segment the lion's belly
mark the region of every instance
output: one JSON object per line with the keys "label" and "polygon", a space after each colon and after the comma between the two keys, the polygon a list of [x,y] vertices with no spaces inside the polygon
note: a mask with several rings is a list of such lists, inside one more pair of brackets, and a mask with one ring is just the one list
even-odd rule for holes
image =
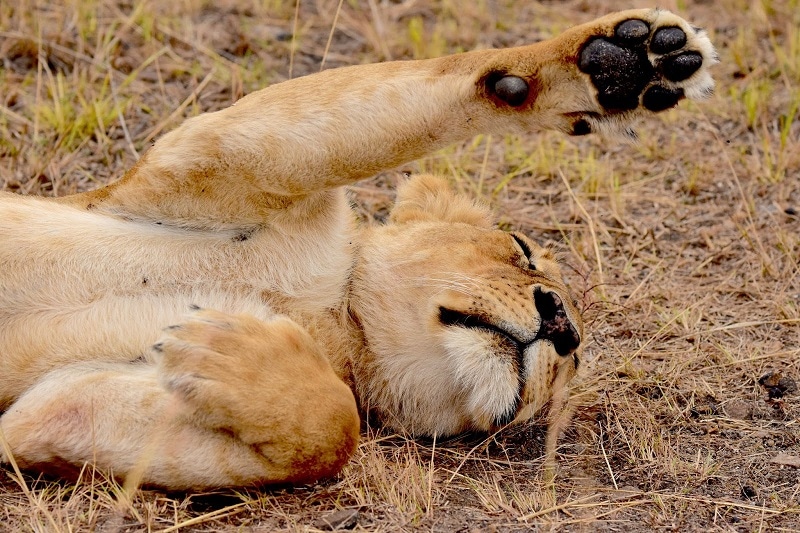
{"label": "lion's belly", "polygon": [[304,232],[276,228],[238,232],[230,230],[215,232],[170,228],[158,224],[128,221],[92,213],[34,198],[0,195],[0,388],[0,410],[49,369],[82,360],[130,360],[150,356],[149,347],[158,340],[161,329],[184,318],[192,305],[267,318],[273,313],[269,302],[275,299],[314,314],[340,303],[351,260],[348,244],[353,238],[346,216],[330,212],[326,224],[307,224]]}

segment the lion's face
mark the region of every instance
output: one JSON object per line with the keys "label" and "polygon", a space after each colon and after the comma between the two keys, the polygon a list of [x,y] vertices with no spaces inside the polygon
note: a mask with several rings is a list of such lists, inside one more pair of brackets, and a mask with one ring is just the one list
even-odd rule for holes
{"label": "lion's face", "polygon": [[557,379],[561,384],[574,374],[578,362],[576,352],[584,335],[581,318],[551,254],[520,234],[491,229],[484,210],[448,192],[439,181],[425,177],[413,179],[400,193],[392,224],[367,231],[354,275],[351,308],[363,330],[367,347],[364,357],[354,365],[357,390],[364,408],[378,414],[386,424],[417,434],[444,436],[469,430],[489,430],[531,417],[551,398]]}

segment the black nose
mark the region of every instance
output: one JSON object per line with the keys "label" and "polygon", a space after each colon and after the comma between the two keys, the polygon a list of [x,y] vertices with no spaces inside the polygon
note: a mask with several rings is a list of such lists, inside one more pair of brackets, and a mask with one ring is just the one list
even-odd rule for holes
{"label": "black nose", "polygon": [[570,355],[580,344],[580,336],[566,314],[561,298],[553,292],[546,292],[537,287],[534,292],[535,304],[541,318],[540,330],[537,335],[537,339],[546,339],[552,342],[557,353],[562,356]]}

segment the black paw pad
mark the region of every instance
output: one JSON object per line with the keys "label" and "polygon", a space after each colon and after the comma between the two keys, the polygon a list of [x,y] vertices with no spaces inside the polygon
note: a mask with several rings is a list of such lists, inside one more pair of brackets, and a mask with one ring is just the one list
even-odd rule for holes
{"label": "black paw pad", "polygon": [[665,110],[675,106],[684,95],[683,89],[670,89],[656,85],[647,89],[643,96],[642,103],[646,109],[656,112]]}
{"label": "black paw pad", "polygon": [[631,19],[623,22],[618,25],[615,31],[615,35],[622,43],[629,45],[634,45],[642,43],[648,37],[650,29],[648,24],[641,20],[635,19]]}
{"label": "black paw pad", "polygon": [[689,52],[665,58],[661,63],[661,68],[666,78],[672,81],[682,81],[688,78],[700,68],[703,62],[702,56],[696,52]]}
{"label": "black paw pad", "polygon": [[635,49],[624,48],[602,38],[597,38],[588,43],[580,53],[579,64],[580,70],[590,75],[597,90],[599,103],[606,109],[627,110],[636,108],[639,103],[639,96],[655,72],[647,57],[644,47],[639,47]]}
{"label": "black paw pad", "polygon": [[516,76],[509,75],[502,77],[495,81],[490,82],[490,90],[501,100],[513,107],[517,107],[523,104],[527,99],[529,91],[528,83],[523,79]]}
{"label": "black paw pad", "polygon": [[650,44],[651,51],[658,54],[664,54],[678,50],[684,46],[687,41],[687,37],[684,31],[677,27],[667,27],[657,30],[654,34]]}

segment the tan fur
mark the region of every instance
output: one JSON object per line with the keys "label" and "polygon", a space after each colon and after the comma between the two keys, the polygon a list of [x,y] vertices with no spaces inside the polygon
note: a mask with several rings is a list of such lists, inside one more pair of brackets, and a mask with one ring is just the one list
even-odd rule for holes
{"label": "tan fur", "polygon": [[[609,114],[597,103],[590,79],[575,67],[580,48],[594,35],[612,35],[619,21],[636,17],[656,26],[680,26],[690,36],[687,46],[703,54],[703,68],[679,84],[689,97],[701,97],[713,85],[706,68],[714,61],[710,43],[684,21],[665,11],[642,10],[618,13],[572,29],[552,40],[514,49],[480,51],[432,60],[388,63],[337,69],[278,84],[250,95],[228,109],[194,118],[159,140],[120,181],[96,191],[53,200],[0,193],[0,398],[2,435],[19,465],[65,474],[90,461],[119,475],[174,489],[309,481],[337,473],[357,445],[360,410],[394,428],[421,435],[447,435],[470,430],[493,430],[503,421],[523,422],[541,410],[576,371],[577,354],[558,355],[552,341],[539,336],[545,323],[536,294],[563,307],[559,324],[583,338],[582,321],[551,254],[524,237],[495,230],[488,209],[452,193],[441,178],[417,175],[401,187],[389,225],[358,229],[341,187],[478,133],[554,129],[571,133],[577,120],[587,120],[594,130],[617,136],[641,110]],[[510,107],[487,88],[486,79],[497,71],[525,78],[531,91],[523,104]]]}

